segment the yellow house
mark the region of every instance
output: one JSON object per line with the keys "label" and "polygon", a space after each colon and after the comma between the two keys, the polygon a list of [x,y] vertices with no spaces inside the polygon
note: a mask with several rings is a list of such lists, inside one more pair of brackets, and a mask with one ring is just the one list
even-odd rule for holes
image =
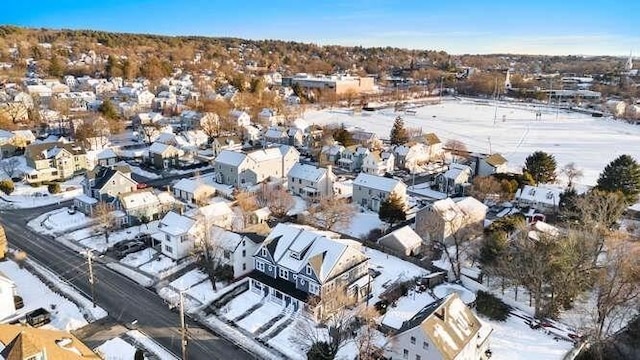
{"label": "yellow house", "polygon": [[78,145],[58,142],[52,143],[41,143],[28,145],[25,151],[26,164],[32,169],[25,176],[27,183],[39,183],[49,181],[63,180],[86,171],[88,166],[86,151]]}

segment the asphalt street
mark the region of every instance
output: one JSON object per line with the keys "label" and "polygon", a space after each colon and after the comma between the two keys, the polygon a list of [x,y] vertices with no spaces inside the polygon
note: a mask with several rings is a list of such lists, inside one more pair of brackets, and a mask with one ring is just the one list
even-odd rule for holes
{"label": "asphalt street", "polygon": [[[180,358],[181,351],[179,315],[169,310],[160,297],[152,291],[111,270],[99,262],[94,262],[94,271],[96,279],[97,304],[105,309],[113,319],[126,326],[137,320],[137,328],[174,353]],[[36,209],[14,210],[0,210],[0,222],[4,227],[10,245],[26,252],[28,257],[45,266],[86,294],[91,294],[90,285],[88,281],[88,268],[86,258],[60,244],[50,237],[35,233],[26,227],[26,223],[31,219],[43,213],[68,204],[64,203]],[[205,360],[212,359],[251,359],[255,358],[225,339],[189,320],[188,358]]]}

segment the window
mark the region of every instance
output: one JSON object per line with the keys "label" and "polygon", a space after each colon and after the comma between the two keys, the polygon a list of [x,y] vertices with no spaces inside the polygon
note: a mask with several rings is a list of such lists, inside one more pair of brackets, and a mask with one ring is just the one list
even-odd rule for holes
{"label": "window", "polygon": [[264,272],[265,268],[264,263],[259,261],[256,261],[256,268],[259,270]]}
{"label": "window", "polygon": [[267,256],[267,250],[264,248],[262,248],[261,251],[261,255],[265,257]]}
{"label": "window", "polygon": [[242,266],[242,270],[245,271],[246,269],[246,263],[243,263]]}
{"label": "window", "polygon": [[280,268],[279,271],[279,275],[281,278],[288,279],[289,277],[289,273],[286,269]]}
{"label": "window", "polygon": [[164,247],[166,252],[172,253],[173,251],[172,247],[165,244]]}
{"label": "window", "polygon": [[242,250],[242,257],[246,257],[246,250]]}
{"label": "window", "polygon": [[269,265],[268,268],[269,271],[273,271],[273,266]]}
{"label": "window", "polygon": [[429,343],[425,341],[424,343],[423,341],[423,349],[427,350],[429,347]]}
{"label": "window", "polygon": [[406,349],[404,349],[403,352],[403,359],[408,359],[409,353],[410,352]]}
{"label": "window", "polygon": [[411,344],[416,344],[416,338],[413,336],[411,336],[410,340]]}
{"label": "window", "polygon": [[308,264],[306,268],[306,273],[307,275],[311,275],[312,273],[312,269]]}
{"label": "window", "polygon": [[319,291],[319,286],[317,284],[313,283],[309,283],[309,292],[314,293],[312,294],[318,295]]}
{"label": "window", "polygon": [[416,355],[416,360],[421,360],[421,356],[420,355]]}
{"label": "window", "polygon": [[167,234],[165,234],[165,239],[166,241],[170,241],[171,240],[169,235]]}

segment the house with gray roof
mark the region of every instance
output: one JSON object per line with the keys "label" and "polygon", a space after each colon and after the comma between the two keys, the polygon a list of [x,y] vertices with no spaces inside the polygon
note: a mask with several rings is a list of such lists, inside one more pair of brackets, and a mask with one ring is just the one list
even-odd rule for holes
{"label": "house with gray roof", "polygon": [[306,199],[318,199],[333,196],[333,185],[337,178],[333,173],[331,165],[325,168],[313,166],[308,164],[296,163],[291,169],[287,176],[287,188],[292,194],[301,196]]}
{"label": "house with gray roof", "polygon": [[237,187],[244,187],[260,183],[269,178],[275,178],[277,179],[286,177],[290,170],[299,160],[299,153],[294,147],[283,145],[281,146],[251,151],[246,153],[224,150],[217,156],[214,162],[214,167],[216,171],[216,181],[220,183]]}
{"label": "house with gray roof", "polygon": [[406,185],[400,181],[395,179],[362,173],[360,173],[354,181],[353,184],[353,203],[357,204],[363,207],[378,212],[380,207],[380,204],[389,197],[391,193],[394,193],[401,197],[406,202]]}

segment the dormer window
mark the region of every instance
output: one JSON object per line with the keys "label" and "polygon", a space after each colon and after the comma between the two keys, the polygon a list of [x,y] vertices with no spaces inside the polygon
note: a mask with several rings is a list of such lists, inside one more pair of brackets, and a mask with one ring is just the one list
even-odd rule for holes
{"label": "dormer window", "polygon": [[307,265],[306,268],[306,273],[307,275],[311,275],[312,273],[312,269],[310,265]]}
{"label": "dormer window", "polygon": [[267,256],[267,250],[264,248],[262,248],[261,251],[261,255],[265,257]]}

